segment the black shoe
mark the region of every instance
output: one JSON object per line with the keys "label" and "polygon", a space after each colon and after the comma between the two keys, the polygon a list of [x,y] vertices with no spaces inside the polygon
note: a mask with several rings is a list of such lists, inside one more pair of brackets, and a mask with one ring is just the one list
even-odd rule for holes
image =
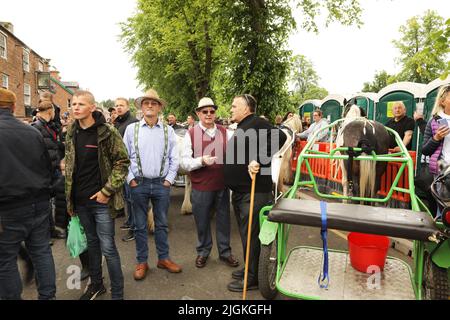
{"label": "black shoe", "polygon": [[125,231],[130,230],[131,226],[126,223],[124,223],[121,227],[120,225],[120,229]]}
{"label": "black shoe", "polygon": [[80,298],[79,300],[94,300],[99,296],[105,293],[106,291],[106,289],[103,284],[91,284],[93,283],[89,284],[85,292]]}
{"label": "black shoe", "polygon": [[81,282],[82,281],[88,278],[89,278],[90,274],[89,276],[89,270],[86,268],[82,268],[80,278]]}
{"label": "black shoe", "polygon": [[51,238],[56,239],[66,239],[67,236],[65,232],[64,231],[60,231],[56,229],[52,229],[54,230],[51,230]]}
{"label": "black shoe", "polygon": [[[236,292],[243,292],[244,288],[244,281],[242,280],[237,280],[230,283],[229,283],[227,287],[229,291]],[[257,290],[258,288],[258,283],[253,281],[248,281],[247,290],[247,291],[252,290]]]}
{"label": "black shoe", "polygon": [[135,235],[133,230],[129,230],[127,235],[122,238],[122,241],[127,242],[135,240]]}
{"label": "black shoe", "polygon": [[237,270],[232,272],[232,278],[238,280],[242,280],[244,279],[244,275],[245,269],[243,268],[244,269]]}

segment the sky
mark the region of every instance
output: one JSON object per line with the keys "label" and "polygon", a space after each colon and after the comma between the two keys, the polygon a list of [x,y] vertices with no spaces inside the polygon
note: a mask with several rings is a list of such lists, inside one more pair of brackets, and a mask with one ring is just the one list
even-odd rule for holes
{"label": "sky", "polygon": [[[136,70],[118,38],[121,32],[119,24],[135,13],[136,4],[135,0],[78,0],[74,1],[60,0],[0,0],[0,21],[13,22],[15,35],[42,57],[51,59],[50,65],[59,70],[63,81],[77,81],[83,89],[87,89],[93,92],[97,101],[112,99],[119,96],[130,97],[139,97],[142,92],[136,79]],[[434,9],[445,18],[449,18],[450,8],[450,0],[360,0],[363,10],[364,25],[359,29],[355,27],[345,27],[335,23],[326,28],[324,24],[319,24],[320,35],[298,30],[291,35],[288,47],[296,54],[303,54],[313,62],[315,69],[320,77],[319,84],[331,93],[347,95],[361,91],[364,82],[372,80],[376,71],[385,70],[389,73],[399,72],[394,60],[398,55],[398,50],[392,45],[392,40],[398,38],[400,26],[405,24],[406,20],[416,15],[421,15],[428,9]],[[302,20],[298,10],[294,14],[298,22]]]}

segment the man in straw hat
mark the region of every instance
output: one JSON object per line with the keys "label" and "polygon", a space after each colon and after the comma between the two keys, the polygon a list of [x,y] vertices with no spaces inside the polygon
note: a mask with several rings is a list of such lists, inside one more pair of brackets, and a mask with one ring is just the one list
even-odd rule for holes
{"label": "man in straw hat", "polygon": [[182,272],[182,268],[172,261],[169,256],[168,229],[167,217],[170,200],[170,188],[174,181],[178,170],[178,163],[176,141],[174,130],[158,118],[166,103],[155,90],[148,90],[145,95],[135,100],[136,107],[141,109],[143,116],[142,120],[134,124],[130,124],[125,131],[124,141],[130,156],[131,164],[127,180],[130,187],[135,227],[135,235],[137,259],[137,264],[134,274],[134,280],[141,280],[145,278],[148,270],[148,239],[147,220],[148,204],[151,199],[154,213],[155,227],[154,234],[158,258],[157,267],[173,273]]}
{"label": "man in straw hat", "polygon": [[205,266],[213,245],[211,231],[212,212],[215,208],[216,216],[216,233],[219,258],[231,267],[237,267],[240,262],[231,254],[230,239],[230,212],[229,189],[225,188],[224,181],[223,166],[227,141],[227,131],[223,126],[215,124],[217,107],[211,98],[203,97],[195,110],[200,122],[188,131],[184,138],[184,148],[182,154],[181,165],[184,170],[189,171],[192,184],[192,203],[198,238],[197,249],[196,267],[201,268]]}
{"label": "man in straw hat", "polygon": [[50,158],[42,136],[37,130],[16,119],[13,114],[15,107],[16,97],[12,91],[0,88],[0,148],[2,156],[0,169],[0,299],[21,299],[22,289],[22,283],[17,264],[17,256],[20,245],[24,240],[36,272],[38,299],[54,299],[56,291],[55,278],[55,267],[51,249],[49,244],[50,238],[49,228],[50,202],[50,191],[52,180],[52,172]]}
{"label": "man in straw hat", "polygon": [[[234,97],[231,108],[232,120],[238,123],[237,129],[227,145],[226,154],[226,162],[224,167],[225,185],[233,191],[232,198],[232,203],[238,224],[245,258],[247,244],[252,181],[249,175],[256,174],[256,179],[250,243],[250,251],[247,290],[253,290],[258,288],[258,266],[260,251],[259,230],[259,211],[272,200],[271,158],[286,141],[287,137],[281,130],[274,127],[267,121],[255,115],[257,106],[255,98],[247,93]],[[244,287],[244,270],[238,270],[231,273],[234,280],[228,286],[228,290],[236,292],[242,292]]]}

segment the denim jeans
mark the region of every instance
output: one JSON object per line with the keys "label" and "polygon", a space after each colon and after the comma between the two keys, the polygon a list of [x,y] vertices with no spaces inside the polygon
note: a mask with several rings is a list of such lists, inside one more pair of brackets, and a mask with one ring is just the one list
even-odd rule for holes
{"label": "denim jeans", "polygon": [[160,260],[169,258],[168,227],[167,217],[170,200],[170,187],[164,187],[162,178],[150,179],[144,178],[142,182],[135,187],[131,188],[131,192],[134,218],[135,224],[135,237],[136,245],[137,263],[146,263],[148,259],[148,242],[147,215],[149,204],[150,200],[153,207],[155,226],[154,236],[158,258]]}
{"label": "denim jeans", "polygon": [[126,224],[130,226],[131,230],[134,230],[134,218],[132,210],[132,203],[131,192],[131,188],[128,183],[125,183],[124,186],[124,197],[126,209],[127,217]]}
{"label": "denim jeans", "polygon": [[229,190],[227,189],[216,191],[201,191],[192,189],[191,197],[193,213],[197,229],[198,242],[197,245],[197,254],[204,257],[209,257],[213,245],[211,233],[211,222],[214,208],[216,215],[216,238],[219,256],[225,258],[231,256],[230,237],[230,203]]}
{"label": "denim jeans", "polygon": [[102,255],[105,256],[111,283],[112,295],[112,299],[123,299],[124,280],[122,271],[120,257],[115,242],[115,228],[114,221],[111,216],[107,205],[102,204],[95,202],[90,202],[83,205],[77,205],[75,210],[85,231],[88,243],[89,265],[89,273],[93,284],[102,284],[102,266],[101,268]]}
{"label": "denim jeans", "polygon": [[50,202],[46,200],[22,207],[9,210],[0,210],[0,299],[21,299],[22,289],[22,283],[18,269],[17,258],[21,243],[24,241],[29,254],[35,269],[36,280],[38,293],[38,299],[43,300],[55,298],[56,289],[55,278],[55,267],[51,249],[49,243],[50,238],[49,227]]}

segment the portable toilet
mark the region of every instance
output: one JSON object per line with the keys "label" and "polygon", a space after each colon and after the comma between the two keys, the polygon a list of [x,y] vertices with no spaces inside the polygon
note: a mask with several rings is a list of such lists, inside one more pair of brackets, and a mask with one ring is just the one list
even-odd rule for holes
{"label": "portable toilet", "polygon": [[424,118],[425,120],[429,120],[431,118],[431,114],[439,89],[442,85],[449,84],[450,82],[450,74],[446,79],[442,80],[439,78],[431,82],[424,87],[424,91],[423,94],[424,98],[423,111]]}
{"label": "portable toilet", "polygon": [[354,94],[350,100],[349,98],[349,103],[355,104],[356,105],[362,108],[366,113],[368,119],[373,120],[375,119],[375,105],[378,101],[378,94],[371,92],[362,92],[360,93]]}
{"label": "portable toilet", "polygon": [[341,118],[343,110],[345,98],[343,96],[335,94],[331,94],[324,98],[321,102],[320,109],[322,110],[323,114],[323,118],[326,118],[329,123],[331,123]]}
{"label": "portable toilet", "polygon": [[[399,82],[387,86],[378,92],[379,99],[375,109],[375,120],[385,125],[389,119],[393,118],[392,111],[392,104],[399,101],[402,101],[406,107],[406,115],[411,118],[413,118],[413,114],[416,108],[416,104],[422,101],[424,97],[423,95],[423,91],[426,85],[412,82]],[[417,129],[416,127],[412,140],[412,150],[416,150],[417,144]]]}
{"label": "portable toilet", "polygon": [[316,109],[320,107],[321,101],[316,99],[314,100],[307,100],[303,102],[299,108],[299,114],[302,119],[304,118],[302,117],[309,117],[312,122],[312,112]]}
{"label": "portable toilet", "polygon": [[[442,80],[439,78],[431,82],[424,87],[423,92],[423,100],[416,104],[416,110],[423,115],[424,120],[428,121],[431,117],[432,110],[434,106],[435,102],[439,89],[443,85],[450,83],[450,74],[446,79]],[[418,163],[417,161],[417,167],[420,167],[421,151],[423,143],[423,135],[418,131],[417,147],[416,145]]]}

